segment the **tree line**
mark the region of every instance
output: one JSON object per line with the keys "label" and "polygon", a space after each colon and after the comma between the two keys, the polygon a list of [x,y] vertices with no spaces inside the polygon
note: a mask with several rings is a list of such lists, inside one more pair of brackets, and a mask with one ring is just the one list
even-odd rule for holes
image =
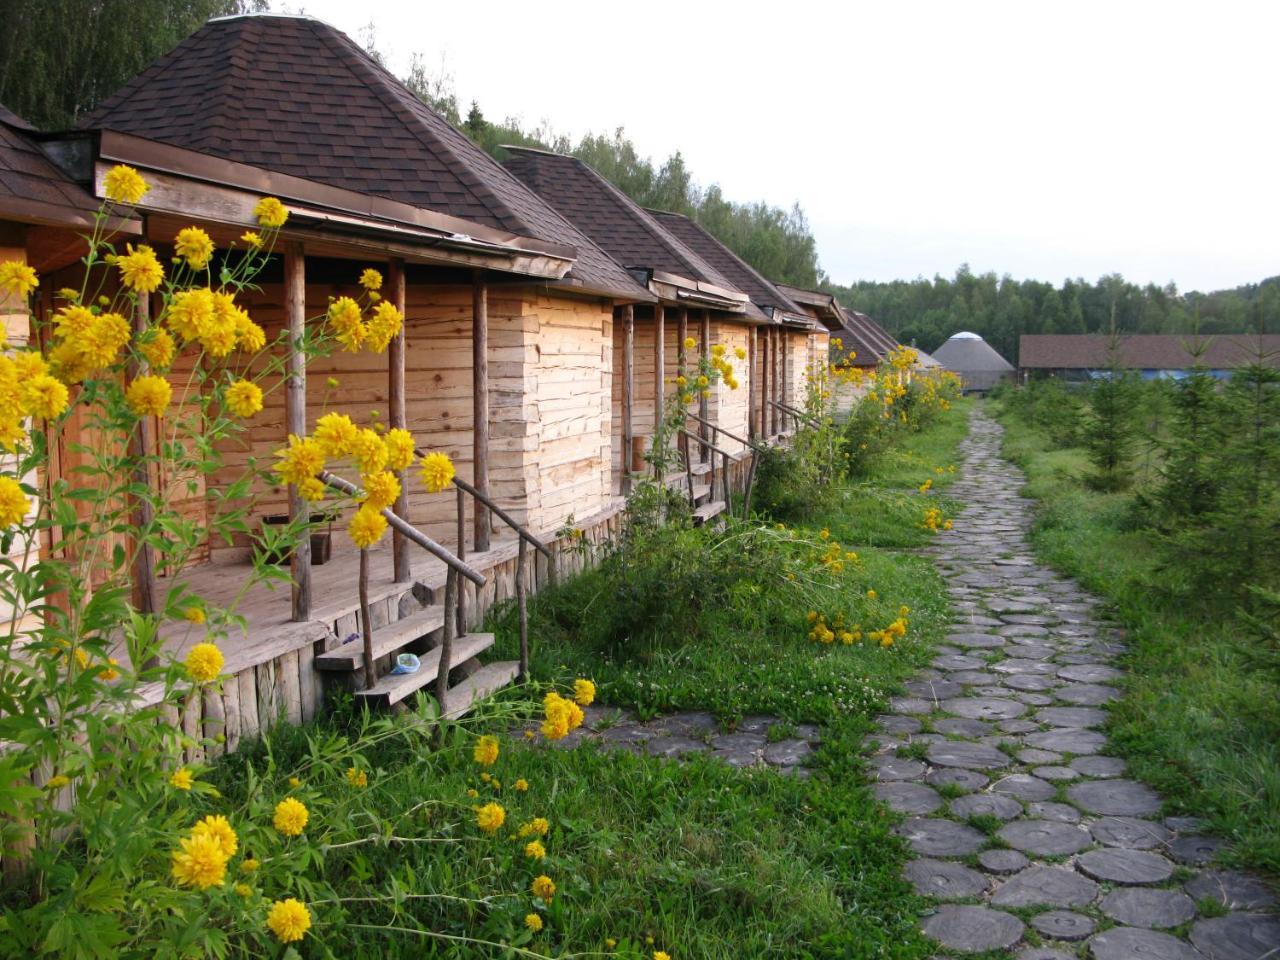
{"label": "tree line", "polygon": [[1060,334],[1111,333],[1113,319],[1117,333],[1170,334],[1217,334],[1280,330],[1280,276],[1228,290],[1180,293],[1173,284],[1140,286],[1112,273],[1091,283],[1081,278],[1065,280],[1060,286],[1037,280],[1017,280],[991,272],[976,274],[963,264],[953,277],[886,282],[862,281],[846,286],[826,285],[842,302],[875,318],[900,340],[931,352],[958,330],[977,332],[1007,359],[1016,364],[1019,338],[1021,334]]}

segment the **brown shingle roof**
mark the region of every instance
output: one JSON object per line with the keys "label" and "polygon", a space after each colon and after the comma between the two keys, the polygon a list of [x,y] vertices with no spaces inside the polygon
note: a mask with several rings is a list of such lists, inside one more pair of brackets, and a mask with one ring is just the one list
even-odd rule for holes
{"label": "brown shingle roof", "polygon": [[[30,137],[34,129],[19,117],[0,105],[0,218],[22,222],[88,230],[92,225],[100,202],[67,176],[50,160]],[[115,228],[125,227],[123,223],[113,222]],[[136,227],[129,232],[139,232]]]}
{"label": "brown shingle roof", "polygon": [[656,219],[585,163],[574,157],[526,148],[509,147],[508,169],[570,220],[616,260],[629,268],[648,271],[656,270],[707,283],[732,291],[737,289],[731,281],[663,226]]}
{"label": "brown shingle roof", "polygon": [[754,304],[764,310],[772,309],[800,317],[809,317],[808,313],[772,283],[696,222],[683,214],[648,209],[649,213],[664,227],[716,269],[736,287],[746,293]]}
{"label": "brown shingle roof", "polygon": [[579,255],[569,276],[587,288],[629,299],[650,299],[629,274],[474,143],[419,100],[345,34],[317,20],[296,16],[255,15],[212,20],[145,70],[85,118],[84,126],[122,132],[420,207],[517,234],[576,247]]}
{"label": "brown shingle roof", "polygon": [[[1280,366],[1280,335],[1220,335],[1200,337],[1173,335],[1128,335],[1119,338],[1119,359],[1122,366],[1131,369],[1175,370],[1188,369],[1198,364],[1192,350],[1203,347],[1198,365],[1211,369],[1230,369],[1256,362],[1260,350],[1269,356],[1269,366]],[[1021,335],[1019,347],[1019,367],[1029,369],[1101,369],[1109,366],[1110,337],[1099,334],[1076,335]]]}

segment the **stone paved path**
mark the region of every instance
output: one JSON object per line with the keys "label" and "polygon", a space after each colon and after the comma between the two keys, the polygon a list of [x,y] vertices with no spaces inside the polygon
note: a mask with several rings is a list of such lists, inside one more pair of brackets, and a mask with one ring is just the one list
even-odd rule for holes
{"label": "stone paved path", "polygon": [[1019,496],[1021,472],[999,457],[1000,426],[978,411],[963,447],[964,471],[949,493],[967,505],[929,550],[947,580],[958,618],[930,669],[919,676],[881,719],[873,760],[879,797],[906,818],[898,829],[918,855],[905,870],[916,890],[939,901],[922,926],[946,957],[988,951],[1019,960],[1264,960],[1280,960],[1280,923],[1275,897],[1257,877],[1209,866],[1221,842],[1199,833],[1195,818],[1161,818],[1161,798],[1144,784],[1125,777],[1125,762],[1110,755],[1102,727],[1122,673],[1110,663],[1123,649],[1121,634],[1097,613],[1097,601],[1072,582],[1035,563],[1027,539],[1033,505]]}

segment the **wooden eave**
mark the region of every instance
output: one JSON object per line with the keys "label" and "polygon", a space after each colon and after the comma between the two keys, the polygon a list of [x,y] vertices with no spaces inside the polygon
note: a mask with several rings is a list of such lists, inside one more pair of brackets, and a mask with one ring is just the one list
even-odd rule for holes
{"label": "wooden eave", "polygon": [[476,267],[550,280],[560,280],[572,267],[578,253],[573,247],[522,237],[432,211],[283,174],[112,131],[101,131],[91,174],[94,194],[103,197],[105,173],[118,162],[139,168],[151,186],[138,211],[153,215],[193,218],[242,228],[257,226],[253,208],[262,195],[279,197],[291,213],[283,236],[306,241],[310,253],[337,256],[394,256],[421,263]]}

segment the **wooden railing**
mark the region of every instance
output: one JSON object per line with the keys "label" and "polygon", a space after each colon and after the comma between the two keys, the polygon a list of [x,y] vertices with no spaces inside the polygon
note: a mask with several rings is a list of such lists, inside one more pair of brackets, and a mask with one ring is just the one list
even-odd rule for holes
{"label": "wooden railing", "polygon": [[[554,584],[556,577],[556,564],[553,552],[544,542],[516,520],[504,509],[470,483],[455,476],[453,482],[457,490],[457,555],[465,560],[466,550],[465,496],[469,496],[500,520],[515,532],[518,540],[517,553],[516,589],[519,625],[520,679],[527,680],[529,669],[529,653],[527,607],[527,589],[528,545],[532,547],[548,559],[548,579]],[[460,590],[456,602],[456,628],[459,634],[465,632],[466,600]],[[416,449],[418,457],[424,456],[424,451]]]}
{"label": "wooden railing", "polygon": [[[685,411],[688,417],[706,427],[751,450],[751,457],[744,486],[744,498],[742,514],[744,518],[750,517],[750,506],[753,488],[758,462],[758,455],[768,449],[768,447],[748,438],[744,438],[691,411]],[[730,505],[726,495],[726,509]],[[703,442],[700,437],[698,442]]]}
{"label": "wooden railing", "polygon": [[[457,607],[461,594],[459,578],[464,576],[479,588],[487,584],[487,579],[462,559],[396,514],[388,507],[380,511],[390,526],[405,538],[444,562],[447,568],[444,604],[444,620],[436,695],[441,717],[447,714],[448,676],[452,666],[452,645],[458,628]],[[369,577],[369,550],[361,549],[358,587],[366,690],[376,683],[376,673],[373,655],[373,630],[368,597]],[[358,496],[361,492],[357,486],[327,470],[320,473],[320,479],[328,486],[350,496]]]}

